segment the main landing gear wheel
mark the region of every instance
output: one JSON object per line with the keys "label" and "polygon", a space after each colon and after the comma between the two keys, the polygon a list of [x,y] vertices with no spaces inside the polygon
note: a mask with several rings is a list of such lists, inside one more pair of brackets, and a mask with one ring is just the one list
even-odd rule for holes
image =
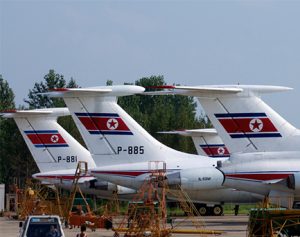
{"label": "main landing gear wheel", "polygon": [[213,211],[213,215],[218,216],[222,215],[223,213],[223,209],[221,205],[215,205],[213,208],[212,213]]}
{"label": "main landing gear wheel", "polygon": [[201,216],[203,216],[207,215],[208,211],[208,207],[206,206],[202,206],[199,208],[199,212]]}

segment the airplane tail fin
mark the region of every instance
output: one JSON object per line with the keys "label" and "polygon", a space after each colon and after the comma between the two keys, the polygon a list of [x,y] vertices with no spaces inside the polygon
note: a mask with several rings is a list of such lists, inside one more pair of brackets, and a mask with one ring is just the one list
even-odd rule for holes
{"label": "airplane tail fin", "polygon": [[81,133],[84,140],[93,156],[97,166],[113,165],[123,163],[136,163],[156,160],[158,156],[163,160],[164,154],[163,150],[173,151],[172,155],[179,152],[167,147],[156,140],[146,131],[117,104],[117,97],[142,93],[145,88],[138,86],[124,85],[118,86],[111,86],[87,88],[72,88],[61,91],[49,92],[48,95],[62,97],[69,109],[78,128]]}
{"label": "airplane tail fin", "polygon": [[204,156],[208,156],[212,158],[227,158],[231,155],[230,154],[227,148],[221,139],[218,135],[216,130],[212,128],[207,128],[209,129],[187,129],[183,130],[167,131],[158,132],[158,133],[167,134],[176,134],[184,136],[188,136],[192,138],[193,141],[198,154]]}
{"label": "airplane tail fin", "polygon": [[[228,86],[199,86],[195,87],[179,86],[172,86],[172,91],[165,92],[170,94],[172,93],[197,97],[210,120],[220,136],[228,148],[232,153],[237,152],[246,152],[286,150],[292,150],[299,149],[300,139],[292,139],[296,136],[299,136],[299,130],[294,127],[283,118],[262,100],[260,96],[265,93],[271,93],[291,90],[287,87],[272,86],[230,85]],[[156,92],[151,94],[163,94],[163,92]]]}
{"label": "airplane tail fin", "polygon": [[4,118],[13,118],[15,121],[37,165],[41,173],[42,172],[57,171],[59,170],[76,169],[78,161],[85,161],[88,163],[88,167],[94,168],[95,164],[89,152],[57,123],[57,117],[61,116],[65,116],[70,114],[67,108],[52,108],[50,109],[22,110],[8,111],[1,112],[1,116]]}

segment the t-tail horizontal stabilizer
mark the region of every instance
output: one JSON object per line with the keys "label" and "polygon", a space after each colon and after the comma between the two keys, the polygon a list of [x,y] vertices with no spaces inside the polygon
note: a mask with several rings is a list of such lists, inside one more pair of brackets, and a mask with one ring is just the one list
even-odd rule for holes
{"label": "t-tail horizontal stabilizer", "polygon": [[95,164],[89,152],[57,123],[57,116],[65,116],[71,114],[67,108],[50,108],[48,109],[26,110],[4,111],[0,112],[3,118],[13,118],[15,121],[38,167],[41,172],[46,172],[62,170],[68,170],[72,169],[75,171],[78,161],[87,161],[89,169],[95,167]]}
{"label": "t-tail horizontal stabilizer", "polygon": [[198,154],[204,156],[208,156],[210,157],[220,159],[218,160],[229,158],[230,154],[227,148],[224,144],[220,137],[218,135],[216,130],[212,128],[209,128],[205,129],[186,129],[182,130],[166,131],[162,131],[157,133],[166,134],[176,134],[184,136],[189,136],[191,137],[193,141]]}
{"label": "t-tail horizontal stabilizer", "polygon": [[[219,86],[197,86],[193,87],[177,86],[168,87],[166,93],[175,92],[175,94],[197,97],[210,120],[227,147],[232,153],[241,152],[279,151],[299,150],[300,144],[300,132],[260,99],[260,95],[267,93],[272,93],[292,90],[288,87],[257,85],[221,85]],[[149,92],[149,94],[163,94],[164,91],[153,92]]]}
{"label": "t-tail horizontal stabilizer", "polygon": [[[94,155],[102,155],[108,157],[111,155],[116,155],[119,153],[118,146],[114,146],[111,138],[113,135],[117,136],[132,135],[132,133],[120,116],[114,109],[104,109],[117,102],[117,96],[127,96],[143,92],[145,88],[136,86],[121,85],[119,86],[111,86],[82,88],[71,88],[61,89],[45,93],[43,93],[52,97],[62,97],[72,113],[72,116],[90,152]],[[105,165],[104,159],[100,160],[96,159],[97,166],[101,166]],[[107,163],[111,164],[111,160]]]}
{"label": "t-tail horizontal stabilizer", "polygon": [[[122,85],[119,86],[95,87],[92,91],[88,91],[83,88],[79,91],[75,90],[71,92],[67,90],[59,92],[63,98],[71,113],[75,122],[81,133],[98,167],[126,164],[134,165],[132,164],[146,163],[150,161],[165,161],[168,159],[172,160],[173,165],[186,157],[192,157],[193,160],[199,157],[177,151],[170,148],[157,141],[117,104],[117,97],[122,96],[140,94],[145,90],[143,87],[130,85]],[[210,160],[206,163],[210,164],[214,162]]]}

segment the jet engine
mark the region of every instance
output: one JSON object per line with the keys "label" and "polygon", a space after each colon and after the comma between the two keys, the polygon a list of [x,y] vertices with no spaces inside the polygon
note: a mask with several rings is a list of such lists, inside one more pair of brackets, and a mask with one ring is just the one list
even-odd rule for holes
{"label": "jet engine", "polygon": [[291,176],[289,176],[287,180],[287,184],[288,188],[293,189],[294,189],[297,194],[299,194],[300,192],[300,173],[298,172],[296,173],[295,173]]}
{"label": "jet engine", "polygon": [[89,182],[89,188],[99,190],[109,191],[107,190],[113,191],[117,191],[117,185],[110,183],[106,181],[93,180]]}
{"label": "jet engine", "polygon": [[205,190],[214,189],[222,187],[222,184],[224,180],[224,176],[222,172],[215,168],[211,167],[200,167],[202,168],[185,169],[171,173],[167,174],[168,183],[170,187],[174,186],[179,185],[185,190]]}
{"label": "jet engine", "polygon": [[119,194],[131,194],[136,193],[136,190],[121,186],[105,181],[93,180],[89,182],[89,188],[98,190],[109,191],[116,192]]}

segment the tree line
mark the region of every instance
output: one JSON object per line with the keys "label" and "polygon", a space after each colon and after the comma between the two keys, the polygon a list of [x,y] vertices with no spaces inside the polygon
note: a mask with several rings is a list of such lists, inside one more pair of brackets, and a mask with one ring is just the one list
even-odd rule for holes
{"label": "tree line", "polygon": [[[197,116],[196,111],[196,103],[192,97],[188,97],[176,95],[154,96],[132,95],[134,96],[119,97],[118,104],[127,112],[153,136],[161,142],[168,146],[181,151],[191,153],[195,153],[196,151],[191,139],[186,137],[158,134],[157,131],[165,131],[188,128],[203,128],[209,126],[209,122],[202,116]],[[14,182],[14,177],[24,180],[39,171],[18,129],[15,123],[12,119],[6,119],[0,118],[0,183],[10,184]],[[84,87],[84,85],[78,85],[72,77],[67,81],[63,75],[57,73],[53,70],[49,70],[41,82],[36,82],[31,90],[29,90],[28,97],[23,100],[28,106],[19,106],[18,109],[29,109],[59,107],[65,107],[64,101],[60,98],[50,98],[46,96],[42,96],[38,94],[52,89],[61,88],[69,88]],[[9,87],[9,83],[0,74],[0,111],[15,109],[16,107],[14,100],[15,96],[13,90]],[[82,144],[85,145],[81,136],[75,124],[70,116],[59,118],[58,122],[73,136]],[[133,84],[145,87],[166,85],[163,75],[156,76],[144,77],[137,81],[123,84]],[[112,85],[113,81],[107,80],[106,85]]]}

